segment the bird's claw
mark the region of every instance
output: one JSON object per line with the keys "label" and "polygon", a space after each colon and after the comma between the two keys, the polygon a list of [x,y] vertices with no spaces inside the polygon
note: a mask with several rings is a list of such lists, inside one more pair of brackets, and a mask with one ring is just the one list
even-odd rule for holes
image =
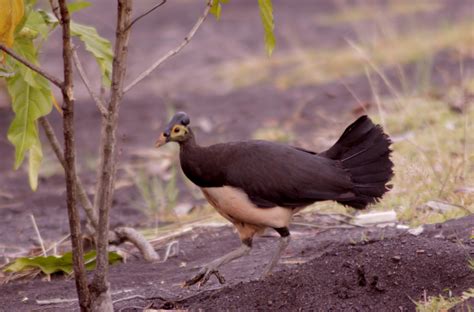
{"label": "bird's claw", "polygon": [[200,270],[198,274],[197,274],[192,278],[188,280],[184,283],[184,287],[188,287],[193,285],[197,283],[199,283],[199,287],[203,286],[204,284],[208,282],[208,281],[212,275],[215,275],[221,285],[225,283],[225,279],[224,278],[217,269],[210,269],[205,267]]}

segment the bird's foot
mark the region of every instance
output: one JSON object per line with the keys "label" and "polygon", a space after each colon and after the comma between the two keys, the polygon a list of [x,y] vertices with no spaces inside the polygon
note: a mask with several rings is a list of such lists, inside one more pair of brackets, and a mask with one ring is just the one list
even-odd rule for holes
{"label": "bird's foot", "polygon": [[225,283],[225,279],[224,278],[216,268],[213,268],[203,267],[194,277],[188,280],[184,283],[184,287],[188,287],[193,285],[197,283],[199,283],[199,287],[203,286],[209,280],[212,275],[215,275],[221,285]]}
{"label": "bird's foot", "polygon": [[272,275],[273,274],[272,272],[272,268],[268,266],[267,266],[262,273],[260,277],[261,281],[262,280]]}

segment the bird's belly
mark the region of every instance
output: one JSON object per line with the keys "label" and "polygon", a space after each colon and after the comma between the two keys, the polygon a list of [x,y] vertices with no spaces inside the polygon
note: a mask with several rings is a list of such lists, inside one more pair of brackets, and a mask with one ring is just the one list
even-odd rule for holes
{"label": "bird's belly", "polygon": [[203,193],[211,205],[224,217],[233,223],[240,222],[260,226],[266,226],[276,228],[285,227],[289,225],[293,213],[292,209],[280,207],[264,208],[260,208],[253,204],[245,193],[239,189],[228,186],[222,187],[202,188]]}

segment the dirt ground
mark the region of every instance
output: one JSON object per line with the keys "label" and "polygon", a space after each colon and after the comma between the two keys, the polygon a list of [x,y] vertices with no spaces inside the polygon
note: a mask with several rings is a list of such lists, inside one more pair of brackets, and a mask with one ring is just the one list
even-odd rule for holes
{"label": "dirt ground", "polygon": [[[250,255],[224,266],[221,271],[227,282],[223,287],[213,278],[202,288],[181,288],[183,282],[197,272],[200,266],[240,245],[237,236],[229,226],[213,228],[199,228],[172,239],[179,242],[179,253],[163,263],[151,264],[132,257],[127,263],[111,266],[110,277],[115,310],[120,311],[141,311],[146,307],[161,309],[179,309],[219,311],[224,307],[231,310],[332,311],[414,311],[415,306],[412,300],[423,300],[424,296],[443,294],[459,295],[474,284],[474,272],[468,268],[467,261],[474,256],[474,240],[469,238],[474,230],[474,215],[442,224],[426,226],[423,233],[417,237],[389,226],[385,228],[319,229],[295,225],[291,227],[292,239],[273,275],[263,280],[258,279],[276,244],[277,235],[271,232],[257,239]],[[0,311],[60,311],[77,309],[74,303],[50,304],[37,304],[55,300],[73,299],[75,295],[74,281],[55,276],[50,283],[40,279],[10,283],[2,286]],[[156,248],[162,256],[170,240],[159,242]],[[306,216],[304,221],[316,223],[318,216]],[[467,311],[460,307],[457,311]]]}
{"label": "dirt ground", "polygon": [[[300,226],[292,226],[292,241],[274,275],[264,280],[258,279],[275,245],[276,234],[270,233],[258,239],[250,256],[233,262],[221,269],[227,283],[224,288],[213,279],[202,289],[182,289],[181,284],[203,264],[237,247],[240,242],[231,227],[197,228],[173,239],[179,243],[179,253],[163,263],[147,263],[133,256],[125,263],[111,267],[110,279],[116,311],[141,311],[145,307],[169,309],[218,310],[222,307],[232,310],[414,311],[414,300],[451,291],[455,296],[474,285],[473,271],[468,269],[467,259],[474,256],[474,242],[468,238],[474,232],[474,216],[437,225],[427,226],[423,234],[414,236],[392,228],[346,229],[325,230]],[[266,83],[244,88],[230,89],[222,81],[206,79],[210,66],[264,52],[261,33],[255,34],[255,29],[261,28],[255,1],[230,1],[220,22],[209,19],[183,52],[124,98],[119,129],[122,164],[143,159],[137,151],[150,148],[166,118],[166,110],[169,105],[189,113],[192,121],[209,120],[215,130],[208,132],[196,127],[198,139],[204,144],[249,138],[264,122],[280,125],[289,121],[301,103],[305,103],[297,123],[291,126],[291,131],[298,134],[295,143],[307,147],[312,146],[312,137],[331,126],[337,134],[354,116],[352,111],[356,104],[354,97],[341,82],[348,85],[363,101],[372,99],[371,88],[363,75],[315,86],[301,86],[283,90]],[[34,194],[29,188],[25,170],[11,171],[14,150],[5,138],[12,115],[10,108],[0,102],[0,264],[15,255],[39,245],[29,215],[33,214],[44,239],[48,242],[56,241],[68,233],[65,203],[64,179],[60,171],[41,178],[39,190]],[[197,1],[176,1],[140,23],[132,36],[128,78],[132,79],[152,61],[179,43],[202,10],[202,3]],[[277,36],[279,44],[276,53],[290,49],[291,45],[279,31],[285,29],[300,36],[301,44],[335,49],[345,43],[344,38],[355,38],[356,34],[349,25],[322,26],[313,19],[301,19],[302,14],[325,15],[337,10],[332,1],[300,0],[297,7],[286,1],[274,1],[278,19]],[[50,283],[39,278],[0,285],[0,311],[60,311],[77,309],[74,303],[40,305],[36,300],[70,299],[75,297],[74,282],[54,275]],[[96,175],[92,169],[97,158],[99,114],[78,83],[77,104],[79,174],[92,195]],[[123,225],[141,227],[150,225],[143,211],[133,205],[140,198],[136,187],[128,185],[116,192],[111,220],[112,226]],[[444,10],[420,15],[419,20],[427,25],[469,17],[472,6],[468,1],[443,1]],[[459,62],[447,50],[435,56],[433,63],[434,72],[433,83],[440,86],[459,80]],[[104,1],[95,1],[98,8],[87,15],[79,15],[79,19],[97,25],[99,32],[110,38],[113,32],[113,15]],[[54,73],[60,71],[55,62],[58,55],[58,47],[50,46],[43,56],[43,65]],[[156,243],[157,249],[162,256],[170,239]],[[60,118],[53,112],[51,119],[59,134]],[[86,59],[86,69],[93,75],[95,63]],[[474,58],[463,60],[465,68],[474,68]],[[305,215],[306,220],[318,221],[318,215]],[[137,10],[148,8],[147,2],[139,2]],[[395,75],[394,70],[387,68],[387,76]],[[407,63],[408,77],[413,65]],[[145,298],[124,299],[139,295]],[[119,169],[119,177],[126,173]]]}

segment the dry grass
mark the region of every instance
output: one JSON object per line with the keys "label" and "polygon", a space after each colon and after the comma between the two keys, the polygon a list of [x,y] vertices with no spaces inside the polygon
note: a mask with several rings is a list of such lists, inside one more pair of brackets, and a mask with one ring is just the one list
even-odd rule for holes
{"label": "dry grass", "polygon": [[392,18],[417,14],[420,13],[428,13],[440,10],[441,6],[441,2],[427,1],[401,1],[393,0],[386,3],[373,1],[367,2],[360,2],[356,5],[351,5],[344,1],[336,1],[340,10],[339,10],[333,14],[320,16],[316,16],[316,22],[323,25],[330,26],[334,26],[343,23],[354,23],[364,21],[376,20],[381,17],[386,18]]}
{"label": "dry grass", "polygon": [[457,50],[462,54],[474,53],[474,35],[472,31],[474,24],[471,20],[437,29],[398,34],[387,37],[381,35],[371,39],[362,40],[356,44],[350,44],[344,48],[327,50],[307,48],[296,48],[284,54],[270,58],[258,57],[252,57],[239,61],[227,63],[216,70],[219,78],[225,80],[235,88],[239,88],[262,83],[271,83],[282,89],[303,85],[316,85],[354,75],[363,74],[367,64],[366,60],[370,59],[375,65],[383,68],[396,66],[430,58],[439,51],[450,48]]}
{"label": "dry grass", "polygon": [[[375,208],[394,209],[398,212],[399,219],[412,225],[441,222],[451,218],[463,216],[474,212],[474,194],[463,190],[474,185],[474,138],[472,134],[474,130],[474,103],[465,104],[471,106],[463,113],[454,112],[449,104],[450,98],[440,99],[434,99],[427,96],[405,98],[401,104],[396,100],[388,100],[384,101],[382,110],[383,118],[378,117],[378,121],[383,123],[386,129],[394,139],[393,150],[393,160],[395,164],[395,176],[393,180],[394,187]],[[441,211],[426,206],[429,201],[446,203],[447,210]]]}
{"label": "dry grass", "polygon": [[[415,302],[417,312],[432,312],[447,311],[452,308],[463,303],[472,298],[474,298],[474,288],[471,288],[466,291],[465,290],[461,296],[452,296],[450,290],[447,296],[443,296],[443,295],[428,297],[423,300],[419,302]],[[467,311],[473,311],[467,303],[466,305]],[[460,309],[463,311],[465,309]]]}

